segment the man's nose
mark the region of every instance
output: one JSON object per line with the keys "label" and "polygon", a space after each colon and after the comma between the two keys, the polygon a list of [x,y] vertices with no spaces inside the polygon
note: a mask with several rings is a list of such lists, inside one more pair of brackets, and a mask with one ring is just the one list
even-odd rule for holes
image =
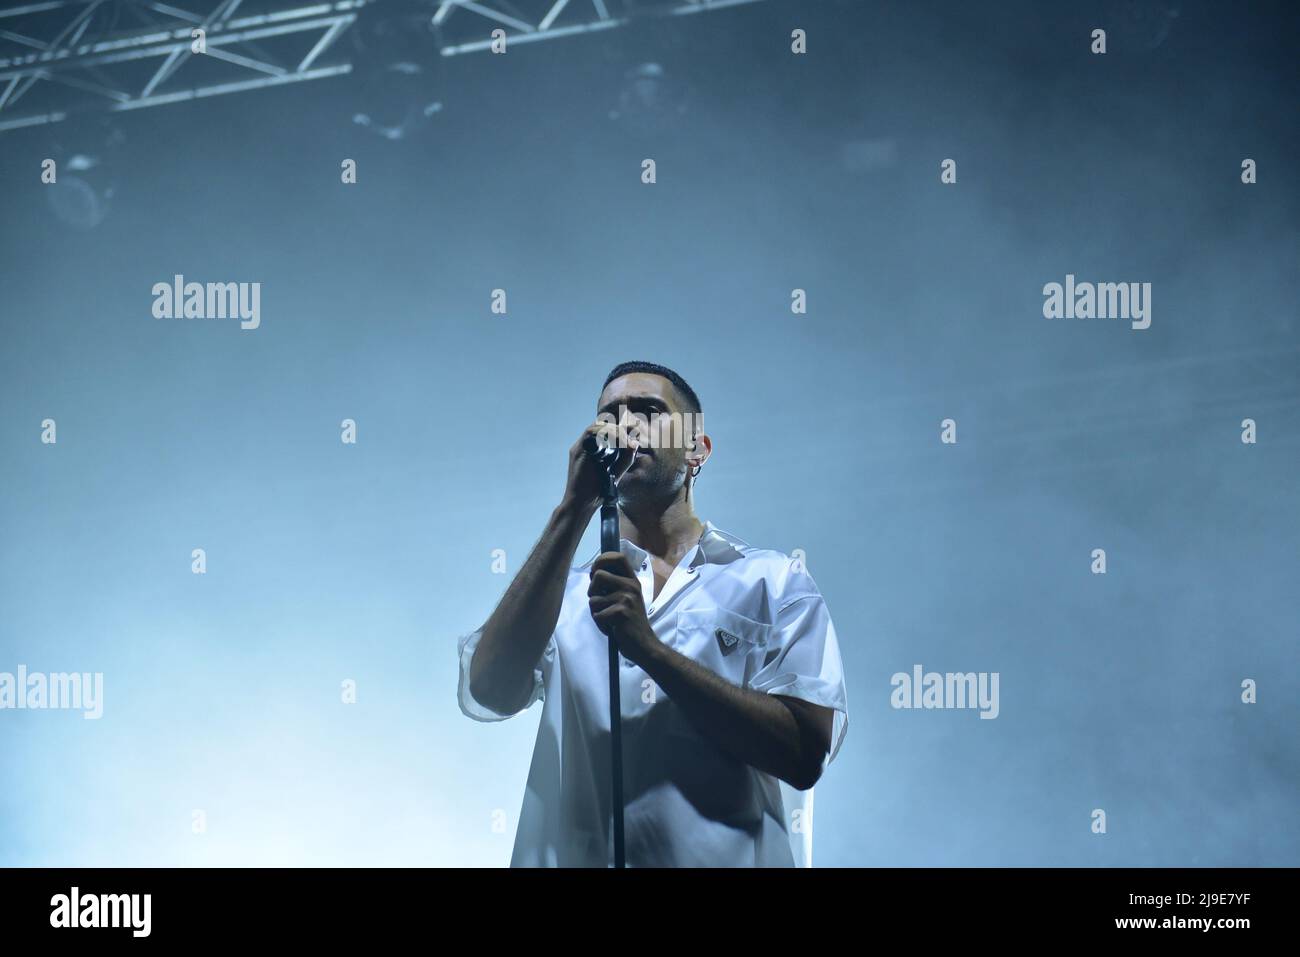
{"label": "man's nose", "polygon": [[633,442],[639,446],[646,446],[648,439],[648,431],[646,423],[640,418],[633,415],[628,415],[621,424],[628,441]]}

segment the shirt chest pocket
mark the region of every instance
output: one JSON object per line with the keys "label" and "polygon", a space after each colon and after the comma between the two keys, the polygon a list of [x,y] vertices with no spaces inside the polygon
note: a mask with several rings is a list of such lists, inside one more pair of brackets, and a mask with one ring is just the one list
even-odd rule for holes
{"label": "shirt chest pocket", "polygon": [[698,662],[737,686],[747,687],[758,670],[762,667],[767,650],[773,639],[773,627],[721,608],[684,609],[677,613],[675,649]]}

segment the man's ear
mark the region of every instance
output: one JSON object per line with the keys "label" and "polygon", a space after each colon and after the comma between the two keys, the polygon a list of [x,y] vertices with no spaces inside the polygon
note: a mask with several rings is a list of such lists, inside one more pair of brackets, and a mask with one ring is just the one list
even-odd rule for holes
{"label": "man's ear", "polygon": [[695,434],[693,444],[688,447],[685,457],[686,464],[693,469],[703,465],[711,454],[712,440],[706,433],[700,432]]}

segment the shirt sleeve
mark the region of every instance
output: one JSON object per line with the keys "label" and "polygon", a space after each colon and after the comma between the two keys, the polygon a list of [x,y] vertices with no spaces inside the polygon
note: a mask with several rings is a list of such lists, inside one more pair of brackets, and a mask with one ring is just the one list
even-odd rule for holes
{"label": "shirt sleeve", "polygon": [[460,638],[458,644],[459,661],[458,700],[461,711],[467,716],[475,720],[488,722],[504,720],[528,709],[535,702],[545,698],[544,672],[548,663],[553,660],[555,653],[555,641],[553,636],[549,639],[543,655],[534,671],[534,681],[532,690],[525,704],[515,712],[501,714],[480,703],[471,695],[469,679],[471,661],[482,635],[482,627]]}
{"label": "shirt sleeve", "polygon": [[773,633],[763,667],[756,673],[750,686],[760,692],[797,698],[834,710],[830,750],[823,762],[823,770],[837,754],[847,731],[847,702],[841,657],[836,633],[824,600],[807,574],[796,569],[791,576],[795,587],[782,597],[775,618]]}

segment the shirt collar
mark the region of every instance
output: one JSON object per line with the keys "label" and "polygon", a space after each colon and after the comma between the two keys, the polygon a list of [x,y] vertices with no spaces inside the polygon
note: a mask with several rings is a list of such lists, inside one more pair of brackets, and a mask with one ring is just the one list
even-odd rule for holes
{"label": "shirt collar", "polygon": [[[691,569],[705,563],[726,564],[741,558],[747,549],[752,548],[747,543],[735,536],[720,529],[707,519],[704,523],[704,528],[689,565]],[[647,558],[647,552],[626,539],[620,539],[620,551],[627,556],[634,568]],[[581,569],[588,568],[599,554],[599,551],[577,568]]]}
{"label": "shirt collar", "polygon": [[739,538],[718,528],[706,519],[705,529],[701,537],[696,557],[692,560],[692,567],[705,563],[726,564],[739,559],[751,546]]}

